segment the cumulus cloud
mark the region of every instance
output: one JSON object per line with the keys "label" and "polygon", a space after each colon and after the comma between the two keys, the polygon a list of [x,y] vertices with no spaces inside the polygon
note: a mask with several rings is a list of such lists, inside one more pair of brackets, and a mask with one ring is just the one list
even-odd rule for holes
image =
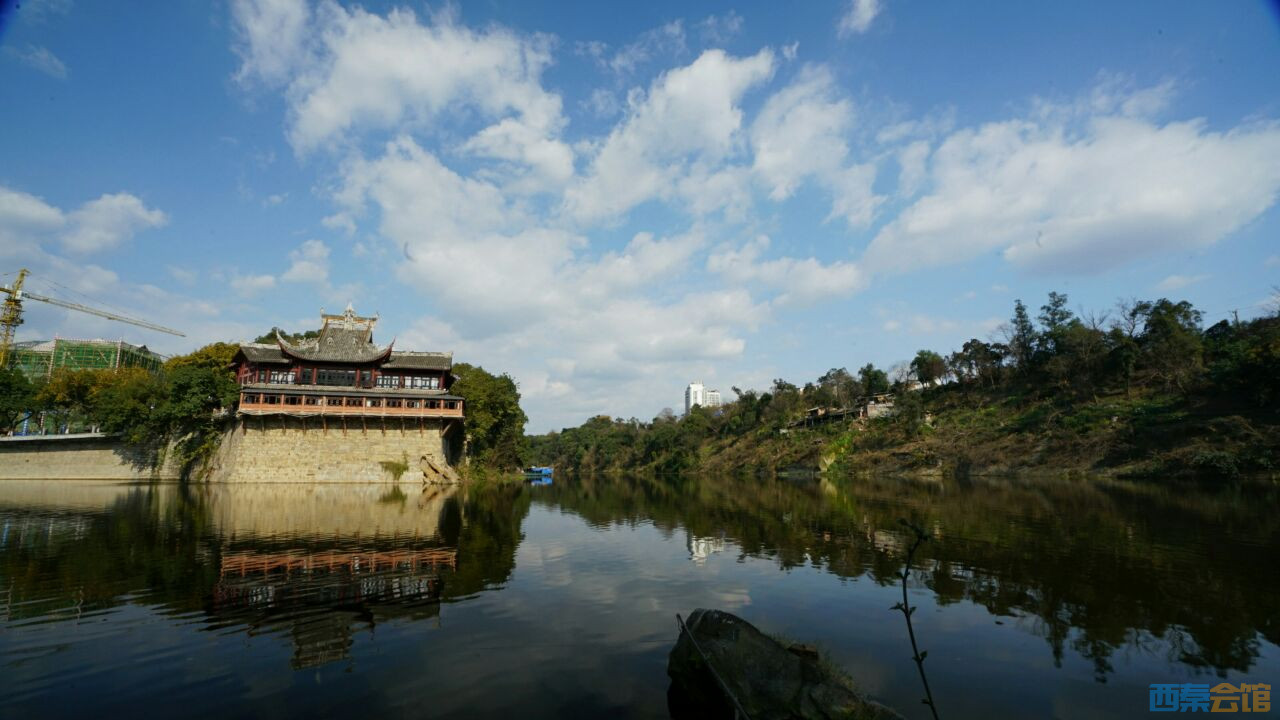
{"label": "cumulus cloud", "polygon": [[631,97],[627,117],[611,132],[591,161],[588,173],[567,190],[565,200],[566,210],[581,221],[591,222],[618,216],[646,200],[670,196],[674,183],[697,163],[717,163],[738,147],[744,112],[738,104],[746,91],[772,77],[774,65],[772,51],[765,49],[750,57],[735,58],[719,50],[708,50],[688,66],[671,70],[657,79],[646,94]]}
{"label": "cumulus cloud", "polygon": [[707,262],[707,269],[724,277],[731,282],[740,284],[759,283],[780,291],[773,302],[781,306],[810,304],[818,301],[849,295],[864,286],[865,278],[856,265],[849,262],[822,263],[814,258],[800,259],[785,257],[764,261],[760,257],[768,248],[771,242],[767,236],[760,236],[738,248],[724,247],[710,255]]}
{"label": "cumulus cloud", "polygon": [[812,178],[832,194],[832,208],[829,218],[842,217],[853,227],[866,226],[882,200],[872,190],[877,170],[872,164],[850,164],[848,139],[854,120],[853,104],[841,95],[829,70],[823,66],[804,67],[793,82],[770,97],[755,118],[750,131],[751,146],[754,154],[753,170],[769,190],[769,197],[774,200],[784,200],[792,196],[806,179]]}
{"label": "cumulus cloud", "polygon": [[74,252],[86,253],[115,248],[141,230],[164,226],[168,221],[166,214],[159,210],[147,208],[139,198],[128,193],[105,194],[83,205],[68,215],[68,230],[62,237],[63,246]]}
{"label": "cumulus cloud", "polygon": [[257,275],[236,275],[232,277],[230,284],[237,294],[243,297],[250,297],[267,290],[274,288],[276,284],[276,280],[274,276],[267,274],[259,274]]}
{"label": "cumulus cloud", "polygon": [[233,24],[238,40],[235,49],[242,61],[236,77],[241,83],[260,82],[273,86],[286,85],[293,74],[307,59],[308,28],[311,18],[310,6],[303,0],[234,0],[231,5]]}
{"label": "cumulus cloud", "polygon": [[59,80],[66,79],[68,72],[65,63],[46,47],[29,44],[22,49],[9,47],[5,48],[6,52],[13,56],[26,66]]}
{"label": "cumulus cloud", "polygon": [[311,239],[306,241],[298,248],[289,253],[291,264],[285,273],[281,275],[280,280],[287,282],[327,283],[329,278],[329,247],[320,240]]}
{"label": "cumulus cloud", "polygon": [[[1096,105],[1110,111],[1089,116],[1078,124],[1065,121],[1076,111],[1037,112],[1033,117],[994,122],[953,132],[933,151],[927,173],[929,190],[879,231],[865,254],[865,264],[876,271],[901,271],[963,261],[997,249],[1012,265],[1033,270],[1096,272],[1152,254],[1210,246],[1274,205],[1280,181],[1280,127],[1273,123],[1247,125],[1223,132],[1210,130],[1202,119],[1161,124],[1137,115],[1124,98],[1114,97]],[[1139,104],[1147,111],[1160,103],[1144,101]]]}
{"label": "cumulus cloud", "polygon": [[1163,279],[1154,286],[1155,291],[1164,293],[1173,292],[1202,281],[1210,276],[1206,274],[1192,275],[1181,275],[1175,274],[1170,275]]}
{"label": "cumulus cloud", "polygon": [[452,11],[437,12],[425,22],[409,9],[394,9],[384,16],[326,1],[313,12],[298,0],[245,0],[232,6],[242,64],[237,78],[256,79],[284,87],[288,105],[288,139],[299,153],[344,146],[351,133],[367,129],[432,128],[436,123],[473,112],[493,122],[461,146],[462,151],[529,168],[522,188],[535,189],[567,180],[573,165],[572,150],[557,137],[565,122],[559,96],[542,89],[540,76],[551,60],[551,39],[541,35],[523,36],[497,26],[480,32],[459,25]]}
{"label": "cumulus cloud", "polygon": [[[686,36],[682,20],[675,20],[658,27],[645,31],[634,41],[611,52],[607,44],[597,41],[579,43],[577,47],[579,53],[593,58],[600,67],[621,76],[630,75],[640,66],[659,58],[675,60],[687,53]],[[712,18],[706,20],[712,24],[705,27],[714,31],[720,28]]]}
{"label": "cumulus cloud", "polygon": [[840,37],[846,37],[851,34],[862,34],[868,31],[872,23],[882,10],[880,0],[850,0],[838,23],[838,33]]}
{"label": "cumulus cloud", "polygon": [[147,208],[139,198],[127,193],[105,194],[68,213],[32,194],[0,186],[0,238],[13,254],[58,242],[67,250],[81,255],[117,247],[142,230],[163,226],[169,220],[163,211]]}

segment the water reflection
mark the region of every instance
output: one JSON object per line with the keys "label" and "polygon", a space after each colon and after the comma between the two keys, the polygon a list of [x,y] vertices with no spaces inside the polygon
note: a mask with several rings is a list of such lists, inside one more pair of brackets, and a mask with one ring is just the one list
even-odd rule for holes
{"label": "water reflection", "polygon": [[[1062,706],[1094,702],[1105,683],[1136,687],[1203,674],[1272,682],[1277,668],[1277,489],[1246,485],[1194,487],[1100,481],[1043,481],[855,479],[558,478],[554,485],[496,484],[445,489],[412,486],[142,485],[17,481],[0,483],[0,659],[15,708],[45,707],[65,678],[89,667],[117,684],[149,671],[151,696],[177,699],[197,685],[252,704],[261,682],[283,683],[283,697],[325,710],[337,695],[371,691],[341,683],[323,692],[285,680],[296,670],[377,668],[383,684],[397,685],[405,695],[363,707],[390,709],[426,696],[411,668],[428,663],[450,700],[435,699],[430,715],[501,715],[517,701],[534,716],[577,712],[659,717],[665,712],[663,664],[677,611],[718,604],[774,631],[822,643],[869,691],[912,716],[919,698],[903,630],[889,609],[909,539],[897,519],[908,518],[933,536],[917,553],[912,598],[941,708],[950,717],[1064,714]],[[284,657],[257,650],[256,670],[217,658],[245,655],[235,638],[284,640]],[[106,662],[99,643],[125,632],[134,639],[128,664]],[[208,634],[210,646],[188,639],[171,648],[166,628],[190,626]],[[170,678],[163,667],[180,655],[200,658],[200,669]],[[1016,701],[993,686],[1012,679],[1025,685]]]}
{"label": "water reflection", "polygon": [[1276,599],[1280,594],[1280,577],[1274,571],[1280,558],[1280,517],[1272,511],[1280,494],[1269,485],[1219,487],[1167,486],[1100,480],[912,480],[893,478],[749,481],[707,477],[687,480],[584,478],[576,486],[550,488],[538,500],[575,511],[597,526],[651,521],[666,532],[687,531],[690,559],[700,564],[730,536],[741,557],[770,558],[783,570],[812,565],[846,578],[868,577],[883,586],[897,583],[909,540],[897,519],[906,518],[930,530],[934,538],[916,555],[928,571],[916,578],[942,606],[967,601],[982,605],[993,616],[1031,619],[1030,628],[1047,641],[1058,666],[1069,648],[1091,661],[1099,682],[1112,670],[1111,658],[1119,648],[1132,647],[1163,654],[1171,661],[1215,670],[1248,670],[1259,655],[1261,639],[1280,644]]}

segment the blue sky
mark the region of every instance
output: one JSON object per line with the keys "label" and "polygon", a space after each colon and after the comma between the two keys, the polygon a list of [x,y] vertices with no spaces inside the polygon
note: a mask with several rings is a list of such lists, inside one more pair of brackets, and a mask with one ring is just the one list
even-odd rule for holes
{"label": "blue sky", "polygon": [[273,326],[310,329],[322,307],[381,314],[380,339],[406,349],[441,350],[518,379],[535,432],[573,425],[594,414],[647,418],[680,404],[685,383],[763,388],[776,376],[803,382],[832,367],[895,366],[923,347],[949,352],[968,338],[997,336],[1017,297],[1037,308],[1050,290],[1067,292],[1074,308],[1104,311],[1122,297],[1189,299],[1213,322],[1238,309],[1243,318],[1261,313],[1280,280],[1280,14],[1273,3],[926,3],[888,0],[793,3],[619,3],[345,4],[265,0],[132,6],[71,0],[0,2],[0,274],[31,268],[32,289],[119,310],[187,331],[186,340],[30,303],[20,338],[119,337],[175,354],[214,340],[246,340]]}

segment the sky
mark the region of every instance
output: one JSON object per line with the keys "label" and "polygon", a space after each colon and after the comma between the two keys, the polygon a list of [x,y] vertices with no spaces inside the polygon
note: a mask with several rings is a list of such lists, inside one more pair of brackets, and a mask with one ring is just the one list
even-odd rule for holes
{"label": "sky", "polygon": [[0,280],[29,267],[29,289],[179,328],[185,339],[28,301],[19,338],[116,337],[174,355],[213,341],[247,341],[277,325],[291,331],[316,328],[321,310],[379,314],[377,340],[410,350],[441,350],[517,380],[533,433],[572,426],[598,414],[646,419],[681,403],[685,384],[764,389],[777,377],[803,384],[836,367],[895,367],[923,348],[949,353],[970,338],[996,338],[1019,298],[1035,312],[1050,291],[1064,292],[1077,312],[1104,313],[1122,298],[1190,300],[1213,321],[1262,314],[1280,280],[1280,8],[1269,2],[930,3],[906,0],[721,3],[484,2],[447,4],[265,0],[133,4],[59,0],[0,0]]}

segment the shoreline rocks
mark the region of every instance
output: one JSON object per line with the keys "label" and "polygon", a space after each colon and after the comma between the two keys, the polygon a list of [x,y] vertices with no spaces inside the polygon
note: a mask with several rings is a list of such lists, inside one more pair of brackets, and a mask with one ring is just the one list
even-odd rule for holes
{"label": "shoreline rocks", "polygon": [[733,614],[716,610],[696,609],[685,622],[690,633],[682,632],[668,659],[668,674],[672,682],[668,692],[668,705],[673,718],[734,717],[733,706],[708,666],[707,660],[752,720],[826,720],[840,718],[855,720],[902,720],[899,714],[858,694],[847,677],[823,663],[815,647],[803,645],[784,645]]}

